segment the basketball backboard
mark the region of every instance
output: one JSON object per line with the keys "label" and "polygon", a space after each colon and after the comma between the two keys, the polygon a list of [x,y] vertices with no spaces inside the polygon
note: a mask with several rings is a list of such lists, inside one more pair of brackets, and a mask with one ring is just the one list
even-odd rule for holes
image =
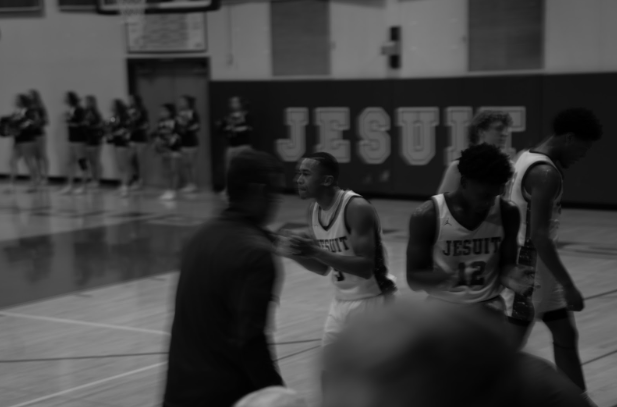
{"label": "basketball backboard", "polygon": [[[147,0],[145,12],[148,13],[175,13],[196,12],[200,12],[217,10],[220,6],[220,0]],[[104,14],[118,14],[120,9],[118,4],[118,0],[97,0],[97,12]]]}

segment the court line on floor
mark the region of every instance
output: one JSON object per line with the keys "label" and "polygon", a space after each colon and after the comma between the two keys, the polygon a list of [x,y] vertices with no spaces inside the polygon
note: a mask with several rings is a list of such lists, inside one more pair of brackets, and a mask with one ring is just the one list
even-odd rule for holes
{"label": "court line on floor", "polygon": [[[9,406],[12,407],[24,407],[28,406],[70,393],[118,379],[135,374],[141,373],[167,364],[167,362],[161,362],[110,377],[68,389],[32,400]],[[321,347],[321,344],[289,355],[287,355],[277,359],[277,361],[281,361]]]}
{"label": "court line on floor", "polygon": [[154,330],[142,328],[129,327],[118,325],[107,324],[74,320],[50,317],[29,315],[25,314],[16,313],[0,311],[0,315],[8,317],[19,318],[43,321],[78,325],[110,329],[121,330],[140,333],[145,333],[169,336],[170,334],[164,331]]}
{"label": "court line on floor", "polygon": [[[70,324],[100,328],[120,330],[141,333],[147,333],[167,336],[171,336],[169,332],[140,328],[130,327],[118,325],[98,323],[84,321],[32,315],[0,311],[0,316],[37,320],[47,322],[52,322]],[[307,343],[320,341],[322,339],[316,338],[312,338],[310,339],[304,339],[289,341],[275,342],[270,345],[285,345]]]}
{"label": "court line on floor", "polygon": [[605,354],[591,359],[587,361],[581,363],[582,366],[598,361],[614,354],[617,353],[617,350],[613,350]]}
{"label": "court line on floor", "polygon": [[48,400],[57,397],[76,391],[91,387],[111,381],[119,379],[128,376],[146,371],[159,367],[166,364],[166,362],[161,362],[152,365],[106,378],[72,388],[68,389],[32,400],[23,402],[9,407],[23,407],[28,406]]}

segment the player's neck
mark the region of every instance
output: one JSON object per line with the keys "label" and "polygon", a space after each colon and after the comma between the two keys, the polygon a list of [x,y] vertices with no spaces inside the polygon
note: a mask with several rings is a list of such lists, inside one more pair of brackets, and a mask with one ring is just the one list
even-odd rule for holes
{"label": "player's neck", "polygon": [[463,195],[462,191],[458,188],[457,190],[447,195],[446,202],[451,212],[453,212],[463,217],[462,222],[469,220],[473,220],[479,217],[485,217],[486,214],[480,213],[475,212]]}
{"label": "player's neck", "polygon": [[558,158],[560,150],[560,146],[553,136],[551,136],[539,145],[531,150],[531,151],[543,154],[547,156],[554,162],[556,162]]}
{"label": "player's neck", "polygon": [[316,198],[317,203],[322,210],[326,210],[330,209],[335,202],[339,191],[340,191],[340,187],[336,186],[331,188],[326,189],[321,195]]}

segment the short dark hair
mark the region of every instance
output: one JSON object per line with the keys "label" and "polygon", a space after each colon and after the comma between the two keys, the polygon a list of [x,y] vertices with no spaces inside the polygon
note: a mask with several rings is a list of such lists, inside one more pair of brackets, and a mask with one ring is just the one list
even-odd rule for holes
{"label": "short dark hair", "polygon": [[495,146],[482,143],[468,148],[462,152],[458,165],[459,171],[462,177],[485,184],[496,185],[502,185],[507,183],[514,173],[508,156]]}
{"label": "short dark hair", "polygon": [[305,159],[311,159],[317,161],[321,170],[322,170],[325,175],[329,175],[333,177],[335,183],[338,182],[339,174],[339,165],[336,159],[331,154],[324,152],[316,152],[305,157]]}
{"label": "short dark hair", "polygon": [[280,162],[274,157],[268,153],[252,150],[247,150],[241,152],[231,160],[229,169],[227,175],[227,192],[230,202],[238,202],[244,198],[250,184],[263,184],[268,186],[272,186],[272,176],[283,173],[283,168]]}
{"label": "short dark hair", "polygon": [[480,136],[479,132],[482,130],[487,130],[492,123],[497,122],[503,123],[506,127],[512,127],[512,117],[507,113],[502,111],[484,110],[473,117],[472,121],[468,127],[468,140],[470,145],[478,144],[480,140]]}
{"label": "short dark hair", "polygon": [[603,131],[602,126],[595,114],[591,110],[584,108],[572,108],[561,111],[554,119],[552,126],[554,135],[559,136],[569,133],[573,133],[577,137],[585,140],[596,141],[600,139]]}

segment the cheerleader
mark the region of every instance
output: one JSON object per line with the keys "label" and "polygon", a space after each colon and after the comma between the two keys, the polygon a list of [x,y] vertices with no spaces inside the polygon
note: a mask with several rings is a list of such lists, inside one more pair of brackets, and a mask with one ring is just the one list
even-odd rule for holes
{"label": "cheerleader", "polygon": [[129,118],[128,109],[122,100],[117,99],[112,102],[112,117],[107,121],[108,142],[114,146],[117,168],[120,179],[120,184],[119,192],[121,196],[126,197],[129,193],[129,186],[132,176],[131,161],[130,141]]}
{"label": "cheerleader", "polygon": [[45,128],[48,124],[48,117],[46,109],[38,91],[33,89],[28,93],[31,101],[31,106],[37,117],[36,130],[37,137],[36,138],[37,145],[36,156],[37,166],[40,173],[42,184],[48,184],[48,171],[49,163],[46,144],[47,145]]}
{"label": "cheerleader", "polygon": [[196,183],[196,162],[199,142],[198,137],[198,133],[200,129],[200,121],[195,109],[195,98],[185,95],[180,98],[178,104],[179,110],[177,120],[179,127],[179,132],[182,142],[182,157],[183,159],[182,166],[184,177],[187,183],[182,192],[189,193],[193,193],[197,190]]}
{"label": "cheerleader", "polygon": [[[65,98],[65,102],[68,106],[68,110],[65,115],[65,120],[68,128],[69,148],[69,154],[67,166],[67,185],[61,191],[62,195],[71,193],[80,194],[85,191],[85,160],[84,109],[81,107],[79,97],[73,92],[68,92]],[[75,178],[81,177],[82,182],[78,188],[74,190]]]}
{"label": "cheerleader", "polygon": [[148,113],[143,104],[141,97],[138,95],[132,95],[129,99],[129,120],[130,138],[131,164],[133,172],[133,183],[130,189],[137,190],[143,186],[145,154],[148,140],[147,135],[149,123]]}
{"label": "cheerleader", "polygon": [[98,106],[96,98],[90,95],[86,97],[86,102],[84,126],[86,145],[85,149],[87,165],[90,171],[90,186],[93,188],[98,188],[100,184],[100,179],[102,174],[101,157],[101,146],[104,133],[103,127],[104,125]]}
{"label": "cheerleader", "polygon": [[251,136],[253,128],[251,116],[248,111],[248,102],[244,99],[238,96],[230,98],[229,104],[230,113],[222,120],[217,123],[218,129],[227,140],[228,144],[225,157],[225,170],[228,171],[231,160],[239,153],[245,150],[251,149]]}
{"label": "cheerleader", "polygon": [[169,188],[159,199],[168,201],[176,199],[178,189],[180,180],[182,160],[182,147],[181,138],[178,132],[178,127],[176,119],[176,110],[174,104],[163,104],[160,110],[160,116],[154,136],[155,151],[161,155],[167,178]]}
{"label": "cheerleader", "polygon": [[10,183],[11,187],[9,192],[13,191],[15,179],[18,171],[18,162],[22,157],[25,161],[30,177],[30,186],[26,192],[31,192],[35,190],[39,183],[39,173],[36,158],[36,154],[37,146],[36,142],[37,132],[37,116],[34,110],[30,108],[30,101],[27,95],[19,94],[16,99],[16,112],[5,120],[7,134],[14,137],[14,142],[10,160]]}

